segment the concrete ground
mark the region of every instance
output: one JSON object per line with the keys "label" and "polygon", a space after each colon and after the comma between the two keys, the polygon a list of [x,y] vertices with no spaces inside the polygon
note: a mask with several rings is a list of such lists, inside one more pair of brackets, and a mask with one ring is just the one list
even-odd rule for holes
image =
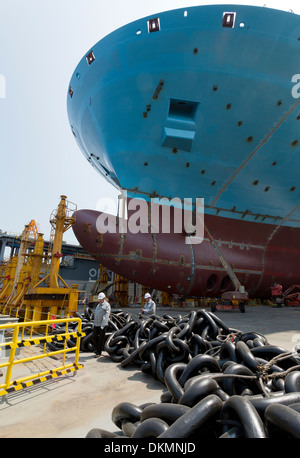
{"label": "concrete ground", "polygon": [[[114,432],[119,431],[111,420],[112,409],[119,403],[125,401],[138,405],[148,402],[160,402],[161,393],[165,387],[151,376],[143,373],[133,365],[123,369],[118,363],[113,362],[105,355],[96,360],[91,353],[81,353],[80,362],[85,366],[74,374],[65,375],[7,395],[0,400],[0,437],[5,438],[84,438],[91,428],[100,428]],[[300,307],[286,307],[278,308],[270,306],[246,306],[246,314],[238,311],[217,311],[216,313],[228,326],[244,331],[256,331],[265,335],[270,343],[281,346],[287,350],[291,350],[297,342],[300,343]],[[158,308],[158,314],[168,313],[172,315],[185,314],[191,309],[164,309]],[[134,313],[138,313],[137,309],[124,309]]]}

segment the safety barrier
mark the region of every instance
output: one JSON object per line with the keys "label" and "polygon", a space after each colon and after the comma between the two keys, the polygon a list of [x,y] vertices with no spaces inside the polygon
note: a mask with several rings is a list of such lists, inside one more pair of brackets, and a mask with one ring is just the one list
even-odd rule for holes
{"label": "safety barrier", "polygon": [[[11,392],[19,390],[57,377],[71,372],[75,372],[84,366],[79,363],[80,343],[81,337],[86,335],[81,331],[82,327],[82,320],[78,317],[53,319],[37,321],[15,323],[0,325],[0,334],[10,329],[13,331],[12,340],[0,344],[0,357],[3,352],[9,352],[8,361],[0,363],[0,370],[6,368],[5,382],[0,385],[0,396],[6,395]],[[35,373],[12,380],[12,370],[18,365],[27,363],[45,358],[55,357],[55,355],[62,355],[62,364],[58,367]],[[28,348],[37,345],[43,345],[43,353],[24,358],[16,359],[16,353],[21,351],[24,347]],[[55,339],[64,343],[63,348],[56,351],[47,351],[47,344]],[[65,322],[66,326],[65,332],[58,335],[53,335],[49,334],[49,327],[52,332],[56,324],[60,324]],[[42,325],[45,329],[45,335],[34,337],[32,331]],[[71,352],[74,353],[74,362],[66,364],[66,354]],[[71,323],[77,322],[78,326],[76,330],[69,331],[67,326]],[[72,338],[76,342],[70,349],[67,345],[67,340]],[[30,338],[24,338],[24,332],[28,333]]]}

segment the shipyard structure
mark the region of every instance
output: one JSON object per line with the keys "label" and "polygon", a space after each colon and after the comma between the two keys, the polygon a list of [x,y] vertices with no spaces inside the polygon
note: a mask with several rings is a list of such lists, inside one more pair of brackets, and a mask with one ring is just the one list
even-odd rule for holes
{"label": "shipyard structure", "polygon": [[[144,286],[128,280],[103,266],[79,245],[70,244],[63,242],[63,234],[75,224],[74,211],[74,205],[66,200],[66,196],[62,195],[57,209],[51,213],[50,220],[51,230],[49,239],[44,241],[44,234],[40,233],[36,221],[32,220],[25,226],[22,234],[10,234],[0,231],[0,309],[2,314],[29,319],[34,320],[46,319],[49,315],[58,316],[72,315],[84,311],[87,306],[94,307],[98,302],[98,294],[104,291],[113,307],[121,307],[135,305],[140,306],[143,296],[147,290]],[[160,291],[153,291],[153,297],[160,303],[169,302],[171,298]]]}
{"label": "shipyard structure", "polygon": [[[140,224],[140,230],[121,230],[125,213],[115,222],[105,215],[90,209],[78,209],[73,230],[78,240],[91,256],[113,271],[141,284],[173,294],[196,297],[237,297],[242,300],[252,297],[268,298],[274,282],[282,284],[284,290],[299,282],[298,260],[299,256],[300,198],[297,173],[299,166],[300,89],[299,84],[300,19],[298,15],[269,8],[237,5],[212,5],[185,8],[159,13],[128,24],[106,36],[87,50],[75,69],[68,88],[67,107],[71,130],[80,149],[91,165],[126,197],[124,205],[128,215],[138,220],[138,203],[147,201],[149,212]],[[192,199],[191,222],[197,218],[198,207],[196,201],[203,198],[203,235],[200,243],[196,243],[193,230],[186,227],[180,233],[171,223],[169,233],[162,230],[163,220],[154,229],[150,224],[150,208],[154,198],[173,209],[174,198],[180,204],[186,199]],[[99,219],[108,221],[103,231],[99,230]]]}
{"label": "shipyard structure", "polygon": [[[88,49],[73,72],[67,91],[67,109],[72,135],[89,163],[119,192],[117,215],[87,209],[79,209],[63,195],[50,216],[51,236],[46,240],[33,219],[18,236],[0,232],[0,395],[2,415],[1,437],[27,436],[104,438],[104,452],[126,450],[116,440],[125,436],[134,456],[138,448],[127,439],[150,439],[148,451],[191,452],[201,450],[202,438],[300,438],[300,351],[296,309],[284,306],[300,305],[299,257],[300,249],[300,192],[297,175],[300,158],[300,16],[268,8],[236,5],[215,5],[184,8],[155,14],[119,28]],[[228,314],[228,324],[216,312],[221,309],[245,311],[245,304],[263,304],[272,307],[254,307],[245,315]],[[80,245],[64,244],[63,239],[67,230],[73,230]],[[86,367],[85,376],[73,379],[67,377]],[[157,307],[157,303],[175,308]]]}

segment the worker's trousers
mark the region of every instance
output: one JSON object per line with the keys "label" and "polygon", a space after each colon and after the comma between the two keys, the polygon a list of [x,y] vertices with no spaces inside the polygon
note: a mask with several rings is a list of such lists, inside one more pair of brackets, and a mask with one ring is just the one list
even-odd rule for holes
{"label": "worker's trousers", "polygon": [[105,336],[106,328],[105,326],[102,330],[100,326],[94,326],[93,330],[93,334],[92,339],[94,341],[95,345],[95,353],[99,355],[101,355],[101,353],[104,347],[105,341]]}

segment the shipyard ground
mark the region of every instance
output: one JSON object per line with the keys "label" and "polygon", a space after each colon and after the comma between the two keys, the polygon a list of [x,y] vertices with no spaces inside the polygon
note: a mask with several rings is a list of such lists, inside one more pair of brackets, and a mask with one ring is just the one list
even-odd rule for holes
{"label": "shipyard ground", "polygon": [[[111,420],[111,414],[114,406],[123,401],[131,402],[137,405],[147,402],[160,402],[160,397],[164,387],[160,382],[149,375],[144,374],[137,368],[133,366],[122,368],[119,363],[112,362],[107,355],[95,360],[93,353],[81,353],[80,361],[85,367],[76,373],[60,377],[10,394],[0,400],[0,438],[84,438],[90,429],[99,428],[118,433],[118,429]],[[238,311],[217,311],[218,316],[231,327],[245,331],[257,331],[265,335],[270,343],[281,346],[287,350],[291,350],[300,340],[300,307],[246,306],[246,314]],[[158,308],[158,314],[186,314],[190,309]],[[137,315],[139,309],[126,309]]]}

